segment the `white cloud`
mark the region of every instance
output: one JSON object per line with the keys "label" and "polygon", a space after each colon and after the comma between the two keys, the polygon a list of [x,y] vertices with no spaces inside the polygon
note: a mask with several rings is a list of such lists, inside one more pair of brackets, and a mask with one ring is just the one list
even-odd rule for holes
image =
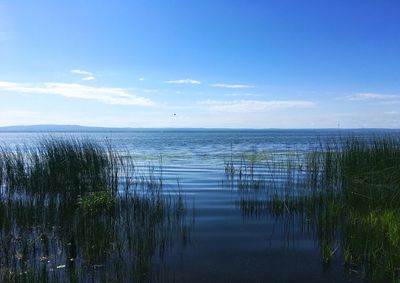
{"label": "white cloud", "polygon": [[159,89],[141,89],[142,92],[147,93],[158,93],[159,91]]}
{"label": "white cloud", "polygon": [[317,106],[314,102],[308,101],[284,100],[273,100],[269,101],[261,100],[240,100],[226,101],[208,100],[198,102],[198,104],[207,106],[210,110],[220,112],[260,112],[278,109],[293,108],[309,108]]}
{"label": "white cloud", "polygon": [[225,96],[235,97],[240,96],[248,96],[246,97],[251,96],[257,96],[256,94],[250,93],[228,93],[230,94],[225,94]]}
{"label": "white cloud", "polygon": [[347,97],[347,99],[352,101],[367,100],[388,100],[393,99],[400,98],[400,96],[398,95],[391,95],[375,93],[358,93]]}
{"label": "white cloud", "polygon": [[146,80],[145,79],[144,77],[141,77],[137,80],[142,81]]}
{"label": "white cloud", "polygon": [[93,74],[94,73],[90,73],[92,72],[76,69],[72,70],[70,72],[75,74],[82,75],[82,80],[94,80],[95,78]]}
{"label": "white cloud", "polygon": [[201,82],[196,80],[190,79],[181,79],[179,80],[174,80],[164,81],[165,83],[180,84],[201,84]]}
{"label": "white cloud", "polygon": [[96,87],[79,84],[59,83],[24,84],[18,83],[0,81],[0,91],[18,92],[23,93],[56,95],[65,97],[95,100],[108,104],[121,105],[151,106],[155,103],[149,99],[131,94],[125,89],[121,88],[100,87]]}
{"label": "white cloud", "polygon": [[221,83],[218,83],[210,85],[214,87],[225,88],[237,89],[246,88],[253,88],[255,87],[251,85],[237,84],[227,84]]}

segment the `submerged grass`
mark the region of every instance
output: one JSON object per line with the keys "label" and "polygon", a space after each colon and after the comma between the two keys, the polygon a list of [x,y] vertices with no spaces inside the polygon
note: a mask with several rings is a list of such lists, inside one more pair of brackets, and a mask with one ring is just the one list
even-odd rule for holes
{"label": "submerged grass", "polygon": [[152,171],[146,176],[138,176],[130,157],[114,153],[109,146],[94,143],[86,140],[66,139],[60,140],[48,139],[34,147],[11,149],[3,146],[0,151],[0,175],[1,179],[0,218],[0,282],[86,282],[90,281],[113,282],[132,282],[149,281],[157,275],[157,267],[161,267],[163,257],[173,242],[187,241],[190,234],[190,225],[186,216],[186,205],[181,194],[167,195],[163,193],[162,177],[157,178]]}
{"label": "submerged grass", "polygon": [[94,215],[104,212],[111,212],[115,207],[115,203],[116,201],[112,194],[106,191],[100,191],[96,192],[91,192],[79,197],[78,202],[80,208],[84,213]]}

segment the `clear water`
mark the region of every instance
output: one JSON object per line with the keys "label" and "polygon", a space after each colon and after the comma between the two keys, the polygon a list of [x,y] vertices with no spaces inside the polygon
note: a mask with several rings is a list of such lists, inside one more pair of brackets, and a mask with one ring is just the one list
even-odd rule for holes
{"label": "clear water", "polygon": [[227,161],[238,158],[244,154],[261,153],[265,156],[282,152],[306,152],[326,141],[337,140],[344,136],[398,135],[400,131],[344,130],[264,130],[260,131],[242,130],[148,130],[129,132],[63,133],[0,133],[0,143],[17,146],[33,144],[50,135],[54,137],[79,137],[101,142],[110,141],[114,149],[134,156],[141,170],[145,171],[148,167],[154,165],[157,174],[161,174],[158,168],[162,158],[162,176],[168,188],[175,189],[180,186],[190,206],[194,205],[194,224],[188,244],[183,248],[173,249],[162,259],[166,281],[187,282],[341,282],[359,282],[356,274],[350,275],[346,272],[339,255],[335,256],[328,269],[323,266],[317,242],[313,233],[304,231],[296,219],[278,219],[267,214],[254,217],[244,215],[236,203],[239,197],[237,192],[222,185],[224,178],[224,166]]}

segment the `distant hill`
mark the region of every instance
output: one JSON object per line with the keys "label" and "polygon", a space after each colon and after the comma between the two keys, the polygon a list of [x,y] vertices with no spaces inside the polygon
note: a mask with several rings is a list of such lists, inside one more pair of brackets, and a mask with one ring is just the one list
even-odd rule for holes
{"label": "distant hill", "polygon": [[75,125],[20,125],[18,126],[10,126],[0,127],[0,132],[93,132],[116,131],[131,131],[135,129],[131,128],[118,128],[96,127],[91,127]]}
{"label": "distant hill", "polygon": [[119,132],[142,131],[189,131],[208,130],[213,131],[217,130],[222,131],[228,131],[233,129],[214,129],[192,128],[141,128],[119,127],[92,127],[76,125],[54,125],[50,124],[48,125],[24,125],[8,126],[0,127],[0,132]]}
{"label": "distant hill", "polygon": [[0,133],[3,132],[120,132],[143,131],[208,131],[212,132],[219,131],[245,131],[278,131],[276,132],[285,131],[308,131],[312,132],[319,131],[339,131],[343,130],[349,132],[371,131],[376,132],[380,132],[399,133],[399,129],[375,129],[371,128],[359,129],[347,129],[327,128],[291,129],[281,129],[277,128],[261,129],[231,128],[141,128],[119,127],[94,127],[75,125],[62,125],[46,124],[44,125],[22,125],[8,126],[0,127]]}

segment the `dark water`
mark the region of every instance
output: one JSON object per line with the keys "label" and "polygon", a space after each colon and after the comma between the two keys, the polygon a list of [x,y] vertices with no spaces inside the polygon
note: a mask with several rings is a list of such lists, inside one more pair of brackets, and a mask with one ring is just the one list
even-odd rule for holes
{"label": "dark water", "polygon": [[[343,265],[340,254],[335,255],[329,267],[323,266],[319,248],[313,232],[304,228],[295,217],[282,219],[267,214],[257,215],[244,214],[237,204],[240,194],[233,188],[224,185],[224,165],[231,159],[236,160],[242,156],[258,155],[266,158],[281,153],[306,152],[323,142],[337,140],[347,135],[360,136],[398,134],[400,131],[344,130],[283,130],[247,131],[234,130],[228,131],[207,130],[187,131],[159,130],[155,131],[141,131],[118,133],[52,133],[51,136],[77,136],[101,142],[109,139],[114,149],[134,156],[141,171],[146,172],[154,165],[155,174],[162,175],[168,189],[178,189],[178,184],[194,214],[194,224],[186,247],[172,248],[162,260],[165,281],[191,282],[359,282],[357,274],[349,275]],[[49,135],[48,133],[0,133],[0,143],[15,145],[32,144]]]}

